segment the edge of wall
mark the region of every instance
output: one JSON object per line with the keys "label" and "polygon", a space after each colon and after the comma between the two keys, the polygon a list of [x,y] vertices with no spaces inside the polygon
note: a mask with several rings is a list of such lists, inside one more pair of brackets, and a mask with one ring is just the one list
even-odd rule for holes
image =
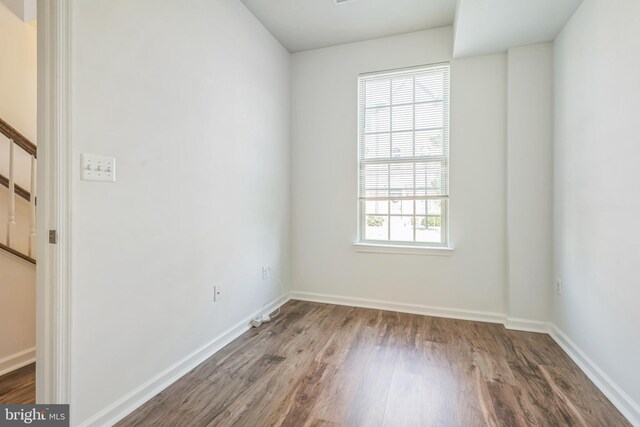
{"label": "edge of wall", "polygon": [[95,426],[111,426],[121,420],[172,384],[251,328],[250,323],[251,319],[260,314],[272,312],[290,300],[287,293],[269,303],[265,306],[231,327],[199,349],[193,352],[147,381],[124,396],[120,398],[87,420],[78,425],[82,427]]}
{"label": "edge of wall", "polygon": [[612,403],[633,426],[640,427],[640,405],[637,403],[619,386],[582,350],[555,324],[550,324],[550,329],[549,334],[553,339],[578,366],[596,386]]}
{"label": "edge of wall", "polygon": [[27,349],[0,359],[0,376],[4,375],[35,362],[36,360],[36,351],[35,346],[31,348]]}

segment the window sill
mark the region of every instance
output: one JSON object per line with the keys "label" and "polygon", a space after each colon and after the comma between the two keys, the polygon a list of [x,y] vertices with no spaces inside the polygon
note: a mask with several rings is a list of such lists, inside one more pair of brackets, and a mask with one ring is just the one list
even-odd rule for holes
{"label": "window sill", "polygon": [[392,245],[361,243],[354,243],[354,248],[356,252],[369,253],[392,254],[420,255],[425,256],[449,256],[453,255],[454,249],[449,247],[431,247]]}

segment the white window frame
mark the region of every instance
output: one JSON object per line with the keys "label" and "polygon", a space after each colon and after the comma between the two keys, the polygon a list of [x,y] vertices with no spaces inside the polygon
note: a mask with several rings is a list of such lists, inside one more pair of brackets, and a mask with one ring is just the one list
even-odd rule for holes
{"label": "white window frame", "polygon": [[[451,165],[450,158],[450,126],[451,92],[450,62],[444,62],[413,67],[360,74],[358,78],[358,127],[357,150],[357,192],[358,196],[357,203],[358,218],[357,223],[357,241],[354,245],[358,252],[408,254],[441,255],[448,255],[454,250],[450,245],[450,223],[449,219],[450,207],[450,187],[449,178]],[[362,165],[361,152],[362,136],[364,132],[363,107],[361,102],[362,81],[372,78],[415,73],[433,68],[441,68],[445,66],[448,70],[448,84],[445,88],[447,101],[443,126],[448,145],[447,154],[447,194],[442,196],[426,196],[425,199],[440,199],[445,201],[441,206],[441,231],[442,235],[440,243],[428,242],[394,241],[390,240],[379,240],[365,239],[366,212],[363,206],[365,201],[361,193]],[[399,162],[411,161],[414,157],[398,159]],[[416,215],[415,196],[413,196],[414,204],[413,215],[415,220]],[[386,217],[392,217],[390,205]],[[391,121],[390,128],[391,133],[393,124]],[[414,229],[414,241],[415,239],[415,227]]]}

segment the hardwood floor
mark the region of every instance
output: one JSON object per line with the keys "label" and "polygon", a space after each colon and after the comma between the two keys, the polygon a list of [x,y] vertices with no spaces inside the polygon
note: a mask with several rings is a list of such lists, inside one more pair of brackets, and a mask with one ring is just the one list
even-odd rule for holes
{"label": "hardwood floor", "polygon": [[0,377],[0,404],[31,404],[35,403],[35,363],[23,367]]}
{"label": "hardwood floor", "polygon": [[124,426],[459,426],[625,426],[630,425],[548,335],[509,331],[500,325],[296,301],[291,301],[283,307],[281,316],[257,329],[250,330],[155,397],[118,424]]}

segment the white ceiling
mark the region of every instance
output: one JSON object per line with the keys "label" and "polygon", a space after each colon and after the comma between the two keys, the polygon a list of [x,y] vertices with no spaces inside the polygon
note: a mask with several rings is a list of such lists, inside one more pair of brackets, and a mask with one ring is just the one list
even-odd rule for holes
{"label": "white ceiling", "polygon": [[511,47],[553,40],[583,0],[350,0],[337,5],[334,0],[241,0],[287,50],[295,52],[444,26],[455,24],[454,57],[460,57],[502,52]]}
{"label": "white ceiling", "polygon": [[37,0],[0,0],[3,3],[16,15],[25,22],[31,22],[37,19]]}
{"label": "white ceiling", "polygon": [[337,5],[333,0],[241,0],[246,6],[271,32],[282,45],[291,52],[295,52],[351,42],[358,41],[438,27],[452,25],[455,11],[456,0],[351,0]]}
{"label": "white ceiling", "polygon": [[459,57],[501,52],[511,47],[548,41],[552,41],[584,0],[459,0],[455,21],[454,57]]}

